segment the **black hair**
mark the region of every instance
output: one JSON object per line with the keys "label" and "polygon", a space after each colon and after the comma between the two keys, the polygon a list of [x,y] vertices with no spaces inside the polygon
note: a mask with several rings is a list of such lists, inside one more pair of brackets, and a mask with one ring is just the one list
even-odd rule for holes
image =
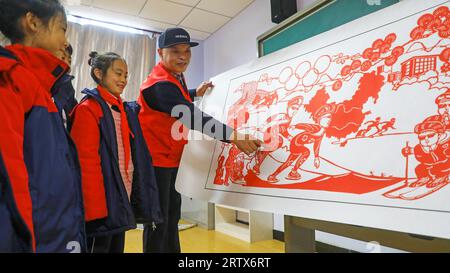
{"label": "black hair", "polygon": [[97,78],[94,72],[96,68],[97,69],[101,70],[102,74],[106,75],[107,71],[112,65],[114,61],[119,60],[126,62],[121,56],[115,53],[111,52],[106,53],[104,54],[100,54],[96,52],[92,52],[89,54],[90,60],[89,58],[88,64],[92,67],[91,72],[91,76],[94,81],[98,84],[102,84],[101,83],[100,79]]}
{"label": "black hair", "polygon": [[69,56],[72,56],[73,52],[73,48],[71,44],[70,44],[66,47],[66,51]]}
{"label": "black hair", "polygon": [[48,25],[50,19],[59,14],[66,16],[65,9],[59,0],[0,0],[0,30],[4,35],[6,37],[14,43],[22,41],[25,35],[18,21],[29,12],[33,13],[37,17],[42,20],[45,25]]}

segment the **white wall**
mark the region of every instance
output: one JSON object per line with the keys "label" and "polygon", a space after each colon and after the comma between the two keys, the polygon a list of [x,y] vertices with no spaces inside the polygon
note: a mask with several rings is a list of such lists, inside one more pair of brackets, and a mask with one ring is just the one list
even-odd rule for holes
{"label": "white wall", "polygon": [[257,37],[276,25],[271,22],[270,0],[255,0],[252,4],[210,37],[204,43],[204,60],[205,78],[211,77],[248,62],[257,58]]}
{"label": "white wall", "polygon": [[[271,22],[271,9],[269,0],[255,0],[252,4],[205,41],[204,46],[205,78],[209,78],[217,75],[235,67],[249,62],[257,58],[257,37],[277,25]],[[297,0],[297,6],[299,10],[310,7],[316,0]]]}

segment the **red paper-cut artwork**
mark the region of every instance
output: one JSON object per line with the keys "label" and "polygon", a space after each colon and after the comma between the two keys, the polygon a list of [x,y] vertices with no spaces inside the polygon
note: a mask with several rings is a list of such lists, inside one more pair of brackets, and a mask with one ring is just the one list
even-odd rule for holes
{"label": "red paper-cut artwork", "polygon": [[[300,57],[295,65],[280,66],[279,73],[255,73],[247,77],[235,79],[234,82],[242,81],[230,93],[226,115],[226,123],[235,129],[250,133],[264,141],[263,149],[250,157],[241,152],[233,144],[219,143],[217,168],[212,170],[213,184],[227,188],[234,184],[248,188],[254,188],[323,191],[358,195],[376,192],[385,198],[402,200],[410,202],[431,196],[449,185],[450,153],[450,91],[449,87],[450,71],[450,9],[446,6],[442,6],[420,16],[415,25],[410,25],[408,38],[402,33],[386,33],[381,37],[376,37],[369,46],[351,54],[343,52],[331,52],[315,57],[313,61],[306,61]],[[386,163],[378,153],[379,147],[387,147]],[[389,161],[392,157],[402,169],[389,169]]]}

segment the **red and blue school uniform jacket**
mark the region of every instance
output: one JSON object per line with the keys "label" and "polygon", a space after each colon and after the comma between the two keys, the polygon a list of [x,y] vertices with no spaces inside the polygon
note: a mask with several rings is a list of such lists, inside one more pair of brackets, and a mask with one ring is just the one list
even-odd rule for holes
{"label": "red and blue school uniform jacket", "polygon": [[66,73],[56,82],[52,89],[52,95],[56,106],[61,116],[65,117],[66,129],[71,127],[70,121],[70,117],[69,119],[71,113],[78,103],[75,97],[75,91],[71,81],[75,78],[74,77]]}
{"label": "red and blue school uniform jacket", "polygon": [[0,253],[29,253],[33,251],[31,234],[20,213],[16,205],[9,178],[2,158],[0,154],[0,227]]}
{"label": "red and blue school uniform jacket", "polygon": [[32,203],[29,188],[28,174],[23,155],[24,108],[30,108],[30,104],[25,101],[21,98],[22,93],[17,91],[24,86],[25,82],[14,83],[12,80],[16,75],[20,75],[28,73],[23,67],[18,65],[18,60],[13,54],[0,46],[0,115],[2,120],[0,123],[0,151],[5,169],[3,176],[5,180],[8,177],[13,193],[15,202],[19,212],[24,220],[32,236],[32,245],[35,250],[34,229],[32,215]]}
{"label": "red and blue school uniform jacket", "polygon": [[[14,110],[8,112],[9,119],[15,122],[13,130],[3,131],[0,140],[2,154],[19,210],[35,238],[37,252],[71,252],[70,246],[78,244],[83,251],[86,247],[83,202],[82,198],[80,169],[75,147],[63,125],[63,121],[52,99],[51,89],[60,78],[67,70],[67,65],[45,50],[18,45],[13,45],[5,48],[15,59],[1,58],[0,65],[7,80],[7,84],[0,86],[3,101],[8,98],[12,92],[14,101],[7,101],[13,105]],[[24,184],[27,179],[31,198],[31,206],[28,201]],[[5,67],[5,61],[9,61]],[[2,95],[8,93],[8,97]]]}
{"label": "red and blue school uniform jacket", "polygon": [[126,112],[130,130],[134,137],[130,137],[131,151],[131,157],[134,167],[131,197],[129,198],[119,169],[118,148],[114,120],[110,107],[101,96],[97,89],[86,89],[81,92],[86,95],[74,110],[71,117],[73,124],[71,131],[72,136],[77,146],[82,170],[82,181],[84,198],[86,227],[88,236],[106,236],[137,228],[135,223],[151,224],[158,224],[162,222],[157,184],[150,154],[146,145],[138,119],[139,107],[136,102],[124,103],[124,108]]}

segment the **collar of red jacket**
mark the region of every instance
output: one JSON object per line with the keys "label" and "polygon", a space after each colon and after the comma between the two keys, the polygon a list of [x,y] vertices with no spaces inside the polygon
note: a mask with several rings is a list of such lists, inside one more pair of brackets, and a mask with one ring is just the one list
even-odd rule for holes
{"label": "collar of red jacket", "polygon": [[18,44],[14,44],[6,47],[6,49],[12,53],[18,60],[18,62],[24,66],[34,74],[38,78],[45,89],[50,91],[55,83],[62,75],[68,71],[68,65],[64,62],[53,55],[49,52],[45,50],[38,48],[30,47]]}
{"label": "collar of red jacket", "polygon": [[107,89],[100,85],[98,85],[97,88],[98,92],[99,90],[99,95],[108,103],[112,105],[116,105],[121,104],[123,103],[121,98],[119,96],[119,98],[110,93]]}
{"label": "collar of red jacket", "polygon": [[[155,72],[159,75],[165,75],[163,76],[169,75],[169,78],[172,78],[172,80],[179,81],[178,77],[177,77],[176,73],[170,72],[169,69],[166,68],[162,62],[159,62],[154,68],[154,72]],[[181,77],[184,77],[183,73],[182,73],[178,75]]]}

